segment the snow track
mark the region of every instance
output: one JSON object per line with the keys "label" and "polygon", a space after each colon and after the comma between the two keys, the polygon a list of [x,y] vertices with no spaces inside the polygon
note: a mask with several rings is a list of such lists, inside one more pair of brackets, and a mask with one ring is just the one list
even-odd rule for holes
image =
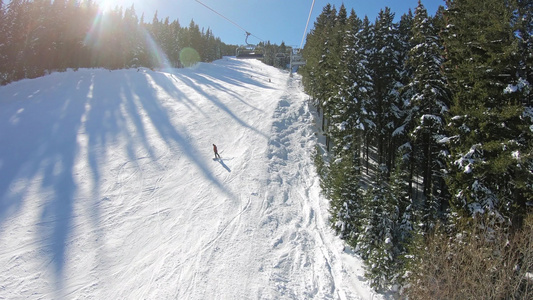
{"label": "snow track", "polygon": [[[328,225],[327,201],[320,195],[319,182],[311,161],[316,141],[312,112],[301,89],[299,78],[256,61],[225,58],[210,64],[199,64],[196,68],[166,71],[134,70],[83,70],[58,73],[34,80],[25,80],[0,88],[0,299],[44,298],[49,299],[377,299],[362,277],[363,271],[358,258],[344,251],[342,242],[333,235]],[[212,160],[212,143],[217,144],[222,160]]]}

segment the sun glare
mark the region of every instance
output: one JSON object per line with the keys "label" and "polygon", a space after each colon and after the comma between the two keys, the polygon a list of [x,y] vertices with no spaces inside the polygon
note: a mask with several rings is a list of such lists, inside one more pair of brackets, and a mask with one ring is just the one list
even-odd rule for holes
{"label": "sun glare", "polygon": [[130,2],[128,6],[128,1],[120,0],[101,0],[97,1],[99,7],[101,11],[106,12],[114,9],[117,7],[122,7],[124,8],[127,4],[128,8],[133,2],[133,0],[129,0],[129,2]]}
{"label": "sun glare", "polygon": [[[100,12],[96,15],[86,36],[84,42],[87,45],[91,45],[97,48],[106,47],[105,42],[106,33],[110,30],[111,25],[108,18],[106,18],[106,10],[112,10],[116,7],[117,3],[124,2],[115,0],[116,1],[101,1],[102,4],[99,3]],[[145,41],[152,65],[156,68],[163,69],[170,69],[172,66],[164,52],[154,40],[148,31],[144,28],[140,27],[139,29]],[[111,2],[114,6],[109,6]]]}

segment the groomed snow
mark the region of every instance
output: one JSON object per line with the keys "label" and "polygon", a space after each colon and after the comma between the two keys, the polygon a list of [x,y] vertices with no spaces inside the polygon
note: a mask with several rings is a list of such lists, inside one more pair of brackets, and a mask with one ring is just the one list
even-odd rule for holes
{"label": "groomed snow", "polygon": [[[327,201],[320,195],[318,179],[312,164],[312,154],[316,140],[312,114],[300,84],[300,78],[253,60],[241,60],[228,57],[210,64],[198,64],[195,68],[158,71],[143,69],[117,70],[89,69],[56,73],[37,79],[23,80],[0,88],[0,299],[382,299],[383,295],[375,295],[363,278],[362,262],[344,247],[328,226]],[[223,160],[213,161],[212,143],[217,145]]]}

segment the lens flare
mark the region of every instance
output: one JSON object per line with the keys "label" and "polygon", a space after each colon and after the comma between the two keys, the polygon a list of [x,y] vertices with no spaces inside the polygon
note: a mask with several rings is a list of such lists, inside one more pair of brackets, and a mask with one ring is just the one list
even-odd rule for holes
{"label": "lens flare", "polygon": [[[105,48],[109,46],[109,42],[115,40],[113,36],[117,31],[113,28],[114,26],[110,21],[110,19],[105,12],[99,11],[95,16],[91,26],[84,39],[84,44],[91,47],[96,53],[95,57],[101,57]],[[169,69],[173,67],[164,51],[161,48],[156,42],[150,33],[141,25],[137,25],[137,36],[143,39],[144,43],[145,51],[148,55],[150,67],[165,69]],[[129,51],[129,49],[117,49],[120,51]],[[132,34],[131,32],[126,34]]]}
{"label": "lens flare", "polygon": [[166,54],[154,40],[150,33],[144,28],[140,28],[144,37],[150,55],[151,61],[153,66],[157,68],[168,69],[172,68],[172,65],[169,60]]}
{"label": "lens flare", "polygon": [[194,49],[189,47],[185,47],[187,48],[182,49],[179,54],[179,59],[181,63],[184,67],[189,67],[193,66],[200,61],[200,56],[198,52]]}
{"label": "lens flare", "polygon": [[90,28],[87,33],[84,40],[84,44],[86,45],[93,44],[97,46],[99,41],[98,37],[99,35],[100,37],[103,26],[102,25],[102,18],[103,14],[102,12],[98,12],[94,18]]}

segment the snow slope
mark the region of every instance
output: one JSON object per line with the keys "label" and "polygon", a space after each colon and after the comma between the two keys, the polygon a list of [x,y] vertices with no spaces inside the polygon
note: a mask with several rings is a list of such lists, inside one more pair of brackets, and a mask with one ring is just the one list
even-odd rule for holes
{"label": "snow slope", "polygon": [[[195,68],[160,71],[137,69],[111,71],[98,69],[56,73],[37,79],[20,81],[0,88],[0,299],[367,299],[379,299],[364,280],[362,264],[358,258],[344,251],[342,242],[333,235],[327,224],[327,202],[321,195],[311,156],[316,140],[312,113],[309,109],[298,78],[254,60],[238,60],[228,57],[210,64],[199,64]],[[213,161],[212,143],[217,144],[222,160]]]}

